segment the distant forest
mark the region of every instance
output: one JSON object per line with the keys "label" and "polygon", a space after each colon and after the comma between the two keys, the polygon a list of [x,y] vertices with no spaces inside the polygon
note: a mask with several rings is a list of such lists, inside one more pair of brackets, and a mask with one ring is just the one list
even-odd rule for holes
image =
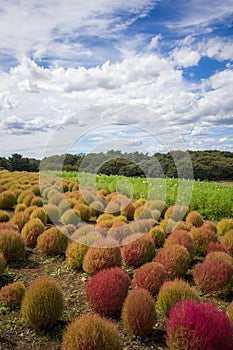
{"label": "distant forest", "polygon": [[[161,153],[156,153],[152,156],[138,152],[130,153],[123,153],[120,151],[115,151],[111,150],[106,153],[101,153],[79,154],[75,155],[71,154],[57,155],[44,158],[42,161],[32,158],[23,157],[21,154],[15,153],[8,158],[0,157],[0,169],[6,169],[12,171],[26,171],[35,172],[39,171],[41,163],[44,170],[60,170],[61,164],[63,164],[62,171],[78,171],[111,175],[120,175],[136,177],[172,177],[177,178],[181,173],[183,178],[193,178],[203,180],[233,180],[233,152],[228,152],[215,150],[203,151],[190,151],[186,152],[180,151],[173,151],[165,154]],[[190,170],[189,159],[191,159],[192,167]],[[182,169],[179,175],[177,169]]]}

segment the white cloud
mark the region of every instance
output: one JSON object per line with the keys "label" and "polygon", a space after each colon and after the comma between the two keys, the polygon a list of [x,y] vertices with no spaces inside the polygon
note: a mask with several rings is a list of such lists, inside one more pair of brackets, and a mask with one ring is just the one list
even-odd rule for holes
{"label": "white cloud", "polygon": [[193,50],[189,47],[180,47],[182,48],[177,48],[172,51],[171,56],[176,64],[181,67],[188,67],[197,65],[201,57],[199,53],[199,52]]}

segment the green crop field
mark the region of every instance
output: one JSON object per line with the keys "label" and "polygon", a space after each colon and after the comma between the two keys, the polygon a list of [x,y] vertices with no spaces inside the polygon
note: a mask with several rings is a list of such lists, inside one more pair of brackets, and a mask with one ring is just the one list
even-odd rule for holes
{"label": "green crop field", "polygon": [[83,188],[89,185],[94,186],[97,190],[104,189],[109,192],[118,191],[129,196],[133,199],[143,198],[148,199],[152,199],[153,198],[165,200],[168,207],[169,206],[175,204],[188,204],[190,210],[197,210],[207,219],[217,221],[225,217],[233,217],[233,182],[226,183],[194,180],[182,180],[173,178],[149,179],[133,177],[98,175],[87,173],[67,172],[59,173],[55,172],[56,174],[68,179],[79,182]]}

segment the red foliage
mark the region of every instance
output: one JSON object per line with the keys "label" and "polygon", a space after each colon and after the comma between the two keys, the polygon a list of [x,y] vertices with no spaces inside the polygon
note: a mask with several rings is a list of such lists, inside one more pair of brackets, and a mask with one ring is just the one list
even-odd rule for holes
{"label": "red foliage", "polygon": [[155,262],[151,262],[143,265],[141,267],[134,271],[133,284],[136,287],[147,289],[151,294],[152,295],[156,294],[164,282],[166,278],[166,273],[165,268],[160,264]]}
{"label": "red foliage", "polygon": [[189,267],[190,259],[190,255],[188,251],[185,247],[178,245],[172,245],[170,246],[162,249],[155,258],[154,261],[160,263],[164,266],[167,273],[171,278],[178,277],[184,275],[187,271]]}
{"label": "red foliage", "polygon": [[214,305],[210,303],[198,303],[194,301],[186,301],[182,302],[179,302],[175,304],[169,313],[169,316],[166,327],[167,337],[166,339],[167,345],[170,349],[188,350],[229,350],[233,349],[233,327],[225,313],[216,309]]}
{"label": "red foliage", "polygon": [[123,270],[118,267],[110,269],[106,269],[99,272],[88,281],[86,285],[86,296],[89,303],[92,308],[97,312],[103,315],[109,315],[121,310],[122,306],[127,294],[131,281],[129,275]]}
{"label": "red foliage", "polygon": [[155,302],[150,294],[147,290],[142,288],[138,288],[130,291],[124,303],[122,311],[122,318],[123,324],[126,330],[133,334],[141,337],[149,335],[152,331],[152,330],[157,318],[155,308]]}
{"label": "red foliage", "polygon": [[125,263],[130,266],[136,266],[136,267],[141,265],[152,260],[155,254],[155,248],[154,241],[150,234],[148,233],[137,239],[123,246],[122,246],[121,250],[122,258]]}
{"label": "red foliage", "polygon": [[207,294],[220,295],[224,295],[229,293],[231,289],[232,285],[233,267],[227,262],[221,259],[215,259],[208,261],[204,261],[203,263],[199,263],[194,267],[193,274],[194,279],[195,283],[203,293]]}
{"label": "red foliage", "polygon": [[207,248],[209,243],[212,242],[216,242],[217,240],[217,235],[211,230],[203,226],[202,226],[200,227],[199,227],[191,229],[190,234],[191,237],[194,242],[196,249],[196,254],[201,256],[205,256],[207,252]]}
{"label": "red foliage", "polygon": [[193,257],[195,253],[196,248],[194,243],[188,232],[184,230],[174,230],[168,237],[165,242],[165,243],[164,247],[166,247],[176,244],[180,245],[186,248],[190,254],[191,257]]}
{"label": "red foliage", "polygon": [[225,245],[219,242],[211,242],[213,241],[209,242],[208,246],[207,247],[207,254],[211,252],[217,251],[221,251],[227,253],[229,253],[229,251]]}

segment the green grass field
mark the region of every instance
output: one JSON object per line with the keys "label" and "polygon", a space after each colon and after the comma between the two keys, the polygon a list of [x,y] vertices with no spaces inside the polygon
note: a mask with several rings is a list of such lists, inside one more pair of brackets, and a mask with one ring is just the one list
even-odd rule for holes
{"label": "green grass field", "polygon": [[152,198],[161,199],[166,201],[167,206],[175,204],[188,204],[190,210],[197,210],[207,219],[217,221],[224,217],[233,217],[233,182],[226,183],[189,180],[183,180],[171,178],[157,179],[150,179],[131,177],[117,176],[113,175],[109,176],[105,175],[97,175],[86,173],[68,172],[64,172],[61,174],[56,173],[56,174],[72,180],[77,181],[84,187],[90,185],[94,186],[97,190],[104,189],[109,192],[118,191],[127,195],[134,199],[143,198],[149,199]]}

